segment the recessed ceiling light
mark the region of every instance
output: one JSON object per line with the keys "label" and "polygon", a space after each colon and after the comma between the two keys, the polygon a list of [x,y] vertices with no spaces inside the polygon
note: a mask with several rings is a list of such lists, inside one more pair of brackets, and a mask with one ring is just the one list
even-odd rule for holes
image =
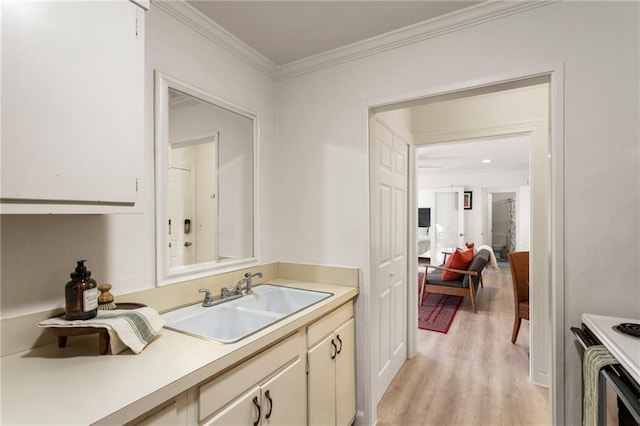
{"label": "recessed ceiling light", "polygon": [[486,159],[482,160],[482,163],[489,164],[487,163],[492,163],[492,160],[490,159]]}

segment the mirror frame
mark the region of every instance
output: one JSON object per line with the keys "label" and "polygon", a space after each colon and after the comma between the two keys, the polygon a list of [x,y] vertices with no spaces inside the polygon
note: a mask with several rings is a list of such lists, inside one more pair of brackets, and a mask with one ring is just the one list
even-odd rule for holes
{"label": "mirror frame", "polygon": [[[258,263],[258,204],[259,183],[258,174],[258,142],[260,138],[259,129],[259,115],[239,107],[189,84],[155,70],[154,126],[155,136],[154,148],[155,166],[155,242],[156,286],[162,286],[205,277],[249,267]],[[200,100],[230,111],[251,120],[253,134],[252,147],[253,187],[252,201],[253,249],[253,256],[249,258],[209,262],[184,266],[172,271],[166,261],[169,250],[168,243],[165,238],[165,225],[168,215],[168,204],[166,195],[168,190],[168,159],[169,133],[168,119],[169,109],[169,88],[177,90]]]}

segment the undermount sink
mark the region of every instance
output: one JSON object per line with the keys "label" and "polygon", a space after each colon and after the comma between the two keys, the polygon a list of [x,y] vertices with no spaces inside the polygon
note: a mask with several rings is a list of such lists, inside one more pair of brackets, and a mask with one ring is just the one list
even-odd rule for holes
{"label": "undermount sink", "polygon": [[199,303],[181,308],[162,314],[166,322],[166,328],[192,335],[211,339],[224,343],[233,343],[331,296],[332,293],[322,292],[264,284],[253,288],[253,293],[231,301],[209,307],[204,307]]}

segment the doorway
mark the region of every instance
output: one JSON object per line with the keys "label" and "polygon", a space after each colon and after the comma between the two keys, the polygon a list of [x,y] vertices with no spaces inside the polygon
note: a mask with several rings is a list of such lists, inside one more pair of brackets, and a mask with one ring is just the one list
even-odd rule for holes
{"label": "doorway", "polygon": [[[528,134],[532,141],[532,156],[537,159],[532,165],[531,180],[536,189],[532,188],[531,203],[534,207],[531,211],[532,227],[537,232],[532,232],[532,270],[536,270],[537,278],[544,284],[533,291],[532,300],[540,300],[537,305],[541,312],[532,312],[532,317],[541,320],[548,319],[547,324],[532,328],[547,336],[532,336],[532,365],[540,374],[531,374],[531,382],[550,385],[553,389],[554,405],[563,401],[557,396],[563,393],[562,371],[563,367],[562,353],[555,348],[555,344],[562,338],[559,319],[562,313],[562,292],[560,287],[562,252],[557,248],[561,247],[562,211],[561,197],[562,193],[561,129],[562,117],[560,108],[561,78],[551,78],[561,76],[561,68],[536,74],[540,77],[512,79],[504,83],[489,82],[480,86],[457,88],[450,91],[429,94],[403,101],[396,98],[391,102],[370,106],[372,112],[386,112],[418,105],[432,104],[448,99],[460,99],[480,93],[496,93],[510,87],[526,87],[537,84],[547,84],[549,105],[553,106],[553,114],[548,109],[543,118],[509,126],[479,129],[475,135],[464,135],[472,138],[498,134]],[[408,314],[410,325],[417,322],[416,308],[417,294],[408,290]],[[412,153],[412,179],[416,177],[415,156],[415,146],[426,142],[414,138]],[[407,233],[410,237],[417,228],[417,217],[410,216]],[[408,336],[408,357],[415,355],[415,338]],[[441,141],[462,139],[460,132],[454,135],[437,135]],[[548,354],[541,356],[534,354],[536,348],[553,348]],[[417,263],[409,267],[408,277],[417,277]],[[410,238],[408,243],[409,251],[417,250],[417,242]],[[409,202],[411,209],[417,208],[415,199]],[[555,125],[550,126],[549,118],[553,115]],[[371,402],[374,409],[377,402],[374,397]],[[551,376],[551,363],[554,368],[554,377]],[[551,186],[555,192],[552,200]],[[370,209],[375,215],[375,205]],[[541,361],[536,367],[535,359]],[[555,178],[551,177],[552,168]],[[546,301],[551,300],[551,306]]]}

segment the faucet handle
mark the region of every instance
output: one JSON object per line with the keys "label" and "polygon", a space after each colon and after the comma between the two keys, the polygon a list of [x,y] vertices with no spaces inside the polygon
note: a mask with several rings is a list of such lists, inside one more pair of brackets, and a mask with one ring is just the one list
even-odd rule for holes
{"label": "faucet handle", "polygon": [[202,306],[206,307],[211,306],[212,302],[212,296],[211,292],[207,289],[202,288],[204,289],[199,289],[199,292],[204,293],[205,293],[204,299],[202,305]]}

